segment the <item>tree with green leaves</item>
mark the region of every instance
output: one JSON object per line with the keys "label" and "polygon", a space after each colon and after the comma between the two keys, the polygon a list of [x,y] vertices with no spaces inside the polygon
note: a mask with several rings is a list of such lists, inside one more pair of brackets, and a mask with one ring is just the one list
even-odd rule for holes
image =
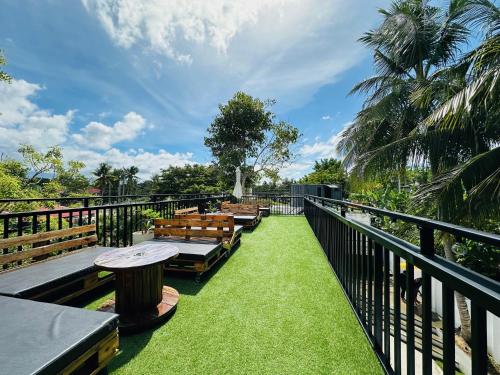
{"label": "tree with green leaves", "polygon": [[137,175],[139,172],[139,168],[136,166],[131,166],[127,168],[125,168],[125,183],[126,181],[125,189],[126,187],[124,194],[129,194],[127,195],[135,194],[137,189],[138,182],[138,178]]}
{"label": "tree with green leaves", "polygon": [[112,184],[114,180],[114,177],[112,173],[112,168],[110,164],[106,163],[100,163],[98,167],[93,171],[93,175],[96,176],[96,181],[95,179],[94,185],[100,189],[102,196],[106,195],[106,190],[108,193],[108,195],[112,195]]}
{"label": "tree with green leaves", "polygon": [[[499,68],[498,39],[500,13],[492,1],[484,0],[451,0],[446,8],[437,7],[424,0],[394,1],[389,9],[380,11],[383,17],[381,25],[363,36],[360,41],[373,50],[376,74],[355,86],[353,92],[368,94],[364,104],[353,123],[341,135],[339,150],[345,155],[344,162],[356,174],[370,179],[389,170],[397,171],[404,182],[407,166],[429,166],[432,181],[422,187],[415,197],[415,201],[430,214],[441,220],[475,226],[480,224],[485,216],[498,214],[500,196],[498,143],[500,143],[498,85]],[[485,37],[480,46],[463,57],[459,56],[461,47],[466,43],[470,34],[470,27],[484,25]],[[470,318],[464,297],[456,293],[461,320],[461,335],[466,341],[470,340]],[[445,235],[442,239],[445,256],[451,261],[456,261],[452,248],[455,240]]]}
{"label": "tree with green leaves", "polygon": [[40,185],[43,180],[49,177],[53,179],[56,177],[57,173],[63,169],[63,158],[62,149],[58,146],[49,147],[47,151],[45,152],[38,151],[33,145],[24,144],[19,147],[18,151],[22,156],[31,173],[27,179],[27,185]]}
{"label": "tree with green leaves", "polygon": [[[28,198],[57,197],[63,195],[80,195],[85,193],[89,185],[89,180],[80,172],[86,165],[79,161],[67,161],[67,167],[63,160],[62,149],[56,146],[49,148],[46,152],[42,152],[30,145],[22,145],[18,148],[22,158],[18,160],[5,157],[0,158],[0,180],[4,182],[0,188],[0,198]],[[39,205],[32,203],[24,203],[20,204],[10,204],[5,208],[0,209],[29,210],[37,208]]]}
{"label": "tree with green leaves", "polygon": [[60,170],[57,175],[57,182],[63,187],[65,195],[79,195],[87,191],[90,185],[89,179],[84,175],[81,170],[85,168],[85,163],[79,161],[71,160],[67,162],[67,167]]}
{"label": "tree with green leaves", "polygon": [[166,169],[163,169],[159,175],[155,193],[159,194],[204,193],[220,193],[223,189],[218,179],[219,175],[216,166],[206,166],[198,164],[190,165],[189,164],[181,167],[170,166]]}
{"label": "tree with green leaves", "polygon": [[335,184],[344,185],[346,181],[347,175],[341,161],[333,158],[323,159],[315,162],[312,172],[308,174],[299,180],[299,183],[304,184]]}
{"label": "tree with green leaves", "polygon": [[219,106],[219,113],[214,119],[208,129],[209,134],[205,139],[205,145],[210,148],[215,161],[220,170],[227,185],[234,184],[234,176],[236,168],[240,167],[242,174],[242,185],[243,189],[247,183],[256,181],[260,175],[264,175],[272,179],[277,177],[279,170],[288,164],[294,157],[291,146],[296,143],[300,135],[298,129],[284,121],[275,122],[275,115],[270,109],[275,103],[274,99],[263,101],[242,92],[237,92],[227,103]]}

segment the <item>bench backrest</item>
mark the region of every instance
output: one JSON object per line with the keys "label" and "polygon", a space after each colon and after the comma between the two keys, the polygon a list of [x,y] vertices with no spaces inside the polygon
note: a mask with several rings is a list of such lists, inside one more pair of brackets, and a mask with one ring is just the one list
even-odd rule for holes
{"label": "bench backrest", "polygon": [[193,214],[197,214],[198,212],[198,207],[188,207],[190,208],[179,209],[174,211],[174,215],[180,215]]}
{"label": "bench backrest", "polygon": [[[53,253],[81,247],[94,246],[97,242],[96,228],[95,224],[91,224],[64,229],[44,232],[28,235],[13,237],[4,239],[0,239],[0,248],[9,252],[0,255],[0,266],[14,262],[31,261],[36,261],[46,257]],[[31,246],[28,248],[24,247]]]}
{"label": "bench backrest", "polygon": [[227,238],[232,238],[234,231],[234,218],[229,215],[213,215],[191,214],[185,215],[177,215],[172,219],[155,219],[154,238],[169,237],[182,237],[187,240],[194,238],[206,238],[217,239],[218,242],[222,242]]}
{"label": "bench backrest", "polygon": [[232,213],[238,215],[255,215],[255,216],[259,215],[259,207],[258,205],[248,204],[232,204],[223,202],[221,206],[221,211],[224,213]]}

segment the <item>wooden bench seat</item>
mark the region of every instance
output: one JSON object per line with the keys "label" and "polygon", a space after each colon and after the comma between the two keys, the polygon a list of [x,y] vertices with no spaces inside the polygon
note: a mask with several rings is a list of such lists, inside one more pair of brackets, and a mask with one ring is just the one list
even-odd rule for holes
{"label": "wooden bench seat", "polygon": [[1,374],[95,374],[104,369],[117,352],[118,346],[118,334],[117,329],[118,315],[40,302],[0,296],[0,314],[2,318],[2,328],[0,332],[0,370]]}
{"label": "wooden bench seat", "polygon": [[192,214],[188,215],[179,215],[172,219],[159,219],[155,220],[155,241],[167,241],[173,244],[179,248],[179,255],[174,259],[166,263],[166,270],[172,270],[183,271],[196,273],[196,279],[200,280],[201,276],[211,268],[224,256],[229,256],[230,251],[239,244],[241,235],[241,228],[235,228],[233,216],[227,215],[209,215]]}
{"label": "wooden bench seat", "polygon": [[[112,280],[114,275],[110,273],[103,273],[99,274],[93,263],[96,257],[109,249],[107,248],[94,246],[97,240],[95,233],[95,225],[85,225],[83,226],[4,239],[0,240],[0,249],[7,249],[7,253],[0,256],[0,264],[11,267],[0,273],[0,295],[57,303],[62,303],[67,301]],[[20,246],[22,250],[18,250]]]}
{"label": "wooden bench seat", "polygon": [[[230,250],[239,245],[243,229],[243,225],[235,225],[235,218],[233,215],[221,214],[191,214],[187,215],[176,215],[174,219],[190,219],[191,229],[199,230],[203,229],[210,230],[218,230],[213,221],[206,221],[209,220],[222,220],[222,228],[224,232],[222,239],[222,244],[225,249]],[[197,224],[192,220],[202,220],[207,226],[203,227],[194,225]],[[201,239],[202,237],[196,237]]]}
{"label": "wooden bench seat", "polygon": [[241,225],[246,229],[254,229],[258,225],[261,220],[260,210],[258,205],[248,204],[234,204],[223,202],[221,208],[222,213],[232,214],[234,215],[235,223]]}

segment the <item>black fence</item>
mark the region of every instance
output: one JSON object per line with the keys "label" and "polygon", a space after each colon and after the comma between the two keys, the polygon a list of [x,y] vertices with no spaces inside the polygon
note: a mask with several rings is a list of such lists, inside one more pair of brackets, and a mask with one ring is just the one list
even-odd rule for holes
{"label": "black fence", "polygon": [[[336,200],[307,196],[304,200],[304,212],[352,306],[356,315],[386,372],[398,374],[402,373],[402,342],[406,347],[407,374],[414,374],[416,349],[421,353],[422,374],[432,374],[432,357],[442,359],[444,374],[455,374],[455,311],[454,292],[459,292],[470,300],[471,324],[471,362],[473,374],[487,374],[488,361],[487,350],[487,311],[500,317],[500,283],[445,259],[435,254],[434,241],[435,232],[440,231],[461,239],[469,239],[500,248],[500,236],[473,230],[445,223]],[[420,246],[416,246],[356,220],[346,218],[346,212],[350,207],[374,214],[388,216],[393,220],[401,220],[419,227],[420,234]],[[442,286],[442,334],[436,335],[432,322],[432,278],[439,280]],[[401,260],[405,261],[406,272],[401,274]],[[421,272],[421,280],[415,279],[415,271]],[[401,294],[401,290],[405,291],[405,300]]]}
{"label": "black fence", "polygon": [[302,196],[279,195],[269,194],[264,195],[245,195],[237,201],[244,204],[257,204],[261,207],[268,207],[270,210],[270,214],[275,215],[302,215],[304,212],[304,200]]}
{"label": "black fence", "polygon": [[10,211],[17,204],[28,204],[49,205],[54,204],[66,206],[76,206],[87,207],[107,204],[141,202],[155,202],[169,200],[194,199],[199,198],[211,198],[225,196],[228,194],[222,192],[218,194],[205,193],[187,194],[163,194],[141,195],[114,195],[100,196],[96,195],[68,197],[32,198],[4,198],[0,199],[0,211]]}
{"label": "black fence", "polygon": [[[172,218],[175,210],[201,205],[209,208],[231,197],[223,194],[223,196],[172,200],[165,200],[153,202],[144,202],[128,203],[48,210],[43,210],[24,212],[6,213],[0,214],[0,233],[3,238],[59,229],[95,223],[99,242],[102,246],[112,246],[117,247],[131,245],[134,232],[145,230],[151,225],[154,217]],[[8,250],[3,248],[4,253]]]}

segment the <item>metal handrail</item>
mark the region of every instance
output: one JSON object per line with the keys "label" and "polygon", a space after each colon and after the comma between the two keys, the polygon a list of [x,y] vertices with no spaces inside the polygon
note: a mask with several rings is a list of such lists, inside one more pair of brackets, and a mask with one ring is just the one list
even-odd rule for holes
{"label": "metal handrail", "polygon": [[34,202],[61,201],[96,200],[105,199],[103,200],[116,199],[124,199],[128,198],[132,199],[137,198],[144,198],[167,197],[211,197],[220,196],[224,194],[222,192],[217,194],[209,193],[186,193],[160,194],[116,195],[104,195],[106,196],[99,195],[77,196],[72,197],[68,196],[37,198],[0,198],[0,203],[11,203]]}
{"label": "metal handrail", "polygon": [[495,234],[461,226],[440,221],[392,211],[388,210],[364,205],[351,202],[319,197],[316,196],[306,195],[307,198],[315,202],[328,203],[336,207],[357,209],[367,213],[371,213],[380,216],[384,216],[394,220],[399,220],[417,225],[420,228],[427,228],[433,230],[439,230],[456,236],[458,239],[465,238],[495,246],[500,247],[500,235]]}
{"label": "metal handrail", "polygon": [[[306,218],[319,241],[361,325],[386,373],[401,373],[402,353],[406,352],[406,364],[414,370],[416,345],[415,334],[415,310],[411,296],[417,295],[414,277],[417,266],[421,271],[421,312],[422,316],[420,344],[422,373],[430,373],[432,368],[433,346],[432,303],[433,289],[431,281],[434,277],[442,283],[443,326],[442,337],[443,362],[446,373],[455,373],[455,355],[454,292],[458,292],[470,299],[472,366],[472,374],[487,374],[487,311],[500,317],[500,283],[435,254],[433,229],[458,233],[463,237],[469,238],[485,243],[497,243],[496,235],[475,231],[441,222],[420,225],[424,219],[380,209],[320,197],[306,196],[304,200],[304,210]],[[395,236],[346,216],[346,209],[354,207],[402,220],[409,218],[408,222],[418,225],[420,230],[420,246],[416,246]],[[406,332],[404,336],[406,351],[401,350],[402,335],[400,290],[403,286],[406,292]],[[403,258],[406,262],[406,274],[400,274],[400,262]]]}

